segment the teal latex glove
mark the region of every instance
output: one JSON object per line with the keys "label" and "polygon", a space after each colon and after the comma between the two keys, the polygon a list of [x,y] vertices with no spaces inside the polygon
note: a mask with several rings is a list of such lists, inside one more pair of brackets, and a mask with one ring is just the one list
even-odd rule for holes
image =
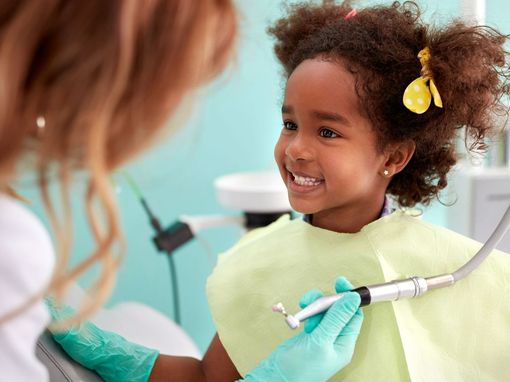
{"label": "teal latex glove", "polygon": [[[86,367],[95,371],[107,382],[127,381],[132,382],[146,382],[160,352],[128,341],[121,336],[117,334],[103,330],[90,322],[85,321],[79,325],[75,325],[63,331],[57,332],[52,332],[53,337],[74,360]],[[51,298],[45,300],[53,320],[58,321],[74,315],[73,309],[66,305],[57,307]]]}
{"label": "teal latex glove", "polygon": [[[319,382],[328,380],[351,361],[356,341],[358,337],[363,319],[363,314],[360,308],[360,296],[353,292],[347,294],[330,307],[327,312],[311,317],[305,324],[305,331],[285,341],[270,354],[268,358],[264,360],[244,377],[245,382],[260,382],[264,381],[281,382]],[[323,295],[315,290],[304,295],[300,303],[302,309]],[[353,289],[352,285],[344,278],[338,278],[336,282],[336,291],[340,292]]]}
{"label": "teal latex glove", "polygon": [[[324,294],[317,290],[311,290],[301,297],[299,304],[302,309],[306,307],[319,298]],[[325,312],[318,314],[313,316],[307,319],[304,326],[304,332],[311,333],[321,321],[325,313]],[[346,292],[354,289],[354,286],[344,277],[338,277],[335,282],[335,289],[337,293]]]}

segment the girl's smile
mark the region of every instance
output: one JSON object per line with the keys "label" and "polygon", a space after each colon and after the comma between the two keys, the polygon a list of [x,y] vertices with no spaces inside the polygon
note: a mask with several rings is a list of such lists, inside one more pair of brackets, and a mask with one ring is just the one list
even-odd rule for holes
{"label": "girl's smile", "polygon": [[311,176],[302,172],[290,170],[291,169],[287,168],[287,186],[290,191],[297,193],[307,193],[315,191],[324,184],[324,179],[316,177]]}

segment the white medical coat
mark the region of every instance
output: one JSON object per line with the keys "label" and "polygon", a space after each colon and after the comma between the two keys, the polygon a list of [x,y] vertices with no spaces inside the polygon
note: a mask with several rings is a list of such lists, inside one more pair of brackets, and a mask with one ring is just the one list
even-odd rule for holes
{"label": "white medical coat", "polygon": [[[46,287],[51,277],[54,265],[54,251],[47,231],[35,215],[16,201],[0,193],[0,317],[16,308]],[[49,313],[41,300],[19,315],[0,325],[0,381],[29,381],[33,382],[48,381],[48,374],[44,366],[36,357],[35,352],[37,340],[50,320]]]}

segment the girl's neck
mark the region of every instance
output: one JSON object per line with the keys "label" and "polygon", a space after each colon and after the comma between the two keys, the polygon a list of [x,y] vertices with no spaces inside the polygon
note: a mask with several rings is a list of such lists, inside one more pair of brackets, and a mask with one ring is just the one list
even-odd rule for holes
{"label": "girl's neck", "polygon": [[311,216],[310,223],[314,226],[336,232],[343,233],[354,233],[358,232],[366,225],[380,218],[384,208],[386,199],[383,195],[382,200],[378,198],[378,200],[371,203],[366,204],[361,208],[352,207],[348,206],[344,207],[339,207],[333,210],[320,211]]}

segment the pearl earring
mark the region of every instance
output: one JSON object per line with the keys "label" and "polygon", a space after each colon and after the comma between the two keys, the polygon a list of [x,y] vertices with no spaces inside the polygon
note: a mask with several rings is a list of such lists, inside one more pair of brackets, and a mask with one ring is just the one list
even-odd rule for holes
{"label": "pearl earring", "polygon": [[384,176],[388,176],[389,174],[389,172],[386,168],[383,172]]}
{"label": "pearl earring", "polygon": [[40,137],[41,137],[44,131],[45,125],[46,127],[46,121],[44,117],[42,116],[38,116],[36,119],[37,132],[37,136]]}

